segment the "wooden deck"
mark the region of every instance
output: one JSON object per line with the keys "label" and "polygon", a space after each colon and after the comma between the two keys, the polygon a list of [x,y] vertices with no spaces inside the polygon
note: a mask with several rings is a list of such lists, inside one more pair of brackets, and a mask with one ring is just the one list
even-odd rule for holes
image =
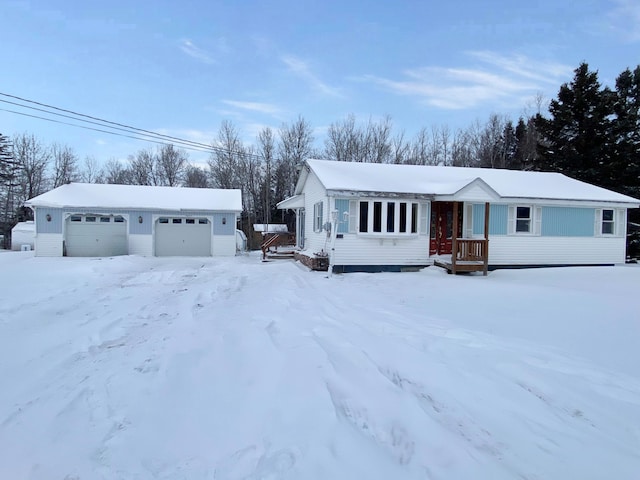
{"label": "wooden deck", "polygon": [[276,232],[265,235],[265,239],[261,246],[261,248],[263,255],[263,260],[270,258],[274,259],[277,258],[294,258],[294,254],[296,242],[296,238],[295,233],[285,232]]}

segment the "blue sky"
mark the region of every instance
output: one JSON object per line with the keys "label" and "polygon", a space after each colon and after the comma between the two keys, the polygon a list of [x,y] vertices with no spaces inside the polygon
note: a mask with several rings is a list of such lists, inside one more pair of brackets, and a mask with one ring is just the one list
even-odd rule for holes
{"label": "blue sky", "polygon": [[[211,144],[223,119],[233,121],[245,142],[253,142],[258,131],[265,126],[277,128],[301,115],[314,127],[317,147],[322,148],[326,127],[352,113],[363,122],[390,114],[396,132],[403,130],[409,137],[422,127],[446,125],[454,130],[498,112],[516,119],[527,108],[533,113],[536,93],[552,98],[582,60],[598,71],[602,84],[612,85],[620,71],[640,65],[640,1],[634,0],[433,1],[338,1],[306,2],[302,0],[237,1],[32,1],[2,1],[0,92],[143,128]],[[60,125],[0,111],[0,133],[10,134],[27,131],[47,142],[69,144],[80,156],[93,155],[96,159],[123,158],[151,144]],[[3,102],[0,107],[34,113]],[[201,160],[201,155],[191,153],[193,160]]]}

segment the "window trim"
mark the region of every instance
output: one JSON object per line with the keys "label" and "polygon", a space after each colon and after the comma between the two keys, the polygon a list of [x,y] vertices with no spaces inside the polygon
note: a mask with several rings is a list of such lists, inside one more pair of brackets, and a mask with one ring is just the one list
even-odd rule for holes
{"label": "window trim", "polygon": [[[613,208],[602,208],[600,212],[599,227],[600,225],[600,236],[612,237],[616,236],[616,217],[617,211]],[[604,230],[605,223],[611,225],[611,232],[607,233]],[[605,212],[610,210],[611,214],[611,220],[605,220]]]}

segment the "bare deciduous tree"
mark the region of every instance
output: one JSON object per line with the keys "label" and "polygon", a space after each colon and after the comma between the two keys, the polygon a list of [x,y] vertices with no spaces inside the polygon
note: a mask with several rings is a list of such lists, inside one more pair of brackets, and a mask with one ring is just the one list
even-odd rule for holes
{"label": "bare deciduous tree", "polygon": [[156,174],[156,161],[153,152],[148,149],[144,149],[137,152],[135,156],[129,156],[128,160],[129,162],[130,179],[132,184],[139,185],[157,185]]}
{"label": "bare deciduous tree", "polygon": [[193,188],[209,188],[209,183],[206,171],[198,166],[192,165],[188,165],[185,170],[184,177],[183,186]]}
{"label": "bare deciduous tree", "polygon": [[48,190],[47,175],[47,171],[51,158],[51,154],[50,149],[46,147],[32,134],[23,133],[15,136],[13,140],[13,155],[20,168],[20,201],[25,201],[43,193]]}
{"label": "bare deciduous tree", "polygon": [[272,166],[273,168],[276,145],[274,132],[271,128],[265,127],[258,133],[258,154],[263,158],[265,171],[261,188],[262,198],[262,218],[264,222],[269,223],[273,215],[272,202],[273,198],[272,185]]}
{"label": "bare deciduous tree", "polygon": [[131,184],[131,171],[122,164],[122,162],[116,159],[110,159],[105,165],[101,173],[104,183],[111,184]]}
{"label": "bare deciduous tree", "polygon": [[297,167],[311,155],[314,140],[311,125],[299,115],[298,119],[289,125],[283,124],[279,132],[280,137],[278,145],[279,158],[276,162],[274,174],[275,184],[275,190],[276,202],[292,195],[294,191],[298,176],[298,172]]}
{"label": "bare deciduous tree", "polygon": [[79,171],[79,177],[82,182],[87,183],[101,183],[100,171],[97,160],[92,156],[86,156],[84,160],[83,164]]}
{"label": "bare deciduous tree", "polygon": [[212,185],[217,188],[240,188],[240,179],[238,173],[239,157],[244,153],[244,147],[240,139],[237,130],[231,121],[224,120],[221,124],[216,141],[212,142],[215,149],[208,161]]}
{"label": "bare deciduous tree", "polygon": [[158,148],[156,155],[156,184],[167,186],[177,186],[181,183],[185,168],[188,164],[188,155],[184,150],[178,149],[172,144],[165,144]]}
{"label": "bare deciduous tree", "polygon": [[66,145],[62,145],[55,143],[51,147],[51,153],[53,160],[53,164],[52,187],[55,188],[67,183],[79,180],[78,167],[78,159],[72,148]]}

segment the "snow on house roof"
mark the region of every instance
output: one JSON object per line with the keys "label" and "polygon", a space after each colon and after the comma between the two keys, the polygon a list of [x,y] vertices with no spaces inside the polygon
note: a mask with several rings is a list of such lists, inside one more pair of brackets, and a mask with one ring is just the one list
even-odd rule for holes
{"label": "snow on house roof", "polygon": [[24,202],[26,206],[60,208],[69,207],[106,208],[157,210],[209,210],[242,211],[241,191],[237,189],[216,189],[148,186],[103,184],[69,183]]}
{"label": "snow on house roof", "polygon": [[560,173],[460,167],[382,164],[343,162],[311,159],[306,162],[327,190],[435,195],[453,195],[477,179],[481,179],[501,197],[508,198],[525,198],[630,203],[640,207],[640,200],[570,178]]}

